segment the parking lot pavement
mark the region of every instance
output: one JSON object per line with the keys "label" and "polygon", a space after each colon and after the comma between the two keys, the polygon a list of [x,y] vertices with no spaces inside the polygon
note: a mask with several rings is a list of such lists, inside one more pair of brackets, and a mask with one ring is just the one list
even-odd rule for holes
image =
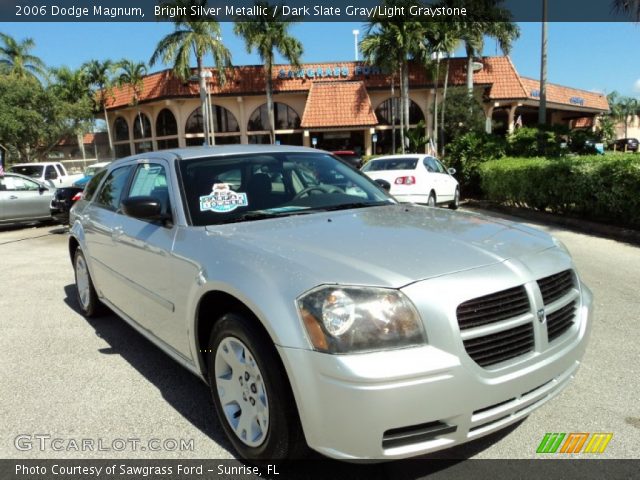
{"label": "parking lot pavement", "polygon": [[[190,375],[114,315],[88,321],[78,314],[74,298],[74,278],[67,250],[67,235],[53,226],[0,230],[0,324],[0,349],[4,357],[0,365],[0,458],[229,458],[233,455],[215,420],[207,387]],[[595,295],[596,315],[589,349],[575,381],[563,393],[520,424],[492,436],[434,455],[440,458],[535,458],[535,450],[546,432],[613,432],[614,436],[602,458],[640,458],[640,407],[638,403],[640,350],[637,334],[640,305],[640,248],[615,241],[543,226],[566,244],[573,254],[578,270]],[[63,439],[59,451],[52,450],[51,438]],[[93,442],[93,451],[83,448],[90,444],[73,444],[87,439]],[[121,439],[128,445],[123,451],[114,451],[122,445]],[[96,451],[99,444],[108,450]],[[22,436],[17,449],[15,439]],[[48,447],[41,451],[41,441]]]}

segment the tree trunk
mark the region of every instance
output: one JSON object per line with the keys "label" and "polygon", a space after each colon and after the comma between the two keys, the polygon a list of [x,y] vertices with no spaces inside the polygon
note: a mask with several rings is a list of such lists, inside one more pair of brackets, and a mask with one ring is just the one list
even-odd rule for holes
{"label": "tree trunk", "polygon": [[114,152],[113,141],[110,128],[107,111],[106,108],[106,104],[103,103],[103,110],[105,118],[106,126],[107,130],[108,138],[110,153],[110,158],[113,159],[114,157]]}
{"label": "tree trunk", "polygon": [[474,77],[473,68],[473,62],[474,56],[472,50],[467,43],[466,51],[467,55],[467,90],[470,97],[473,93],[473,75]]}
{"label": "tree trunk", "polygon": [[200,97],[203,122],[204,143],[205,147],[210,145],[208,127],[208,113],[206,105],[206,81],[203,76],[203,72],[202,57],[197,57],[197,70],[199,82]]}
{"label": "tree trunk", "polygon": [[403,93],[404,73],[404,66],[401,61],[400,68],[399,82],[400,94],[400,131],[401,153],[404,154],[405,152],[404,131],[405,129],[405,118],[403,104],[403,96],[402,91]]}
{"label": "tree trunk", "polygon": [[266,92],[267,104],[268,118],[268,122],[270,141],[271,144],[275,144],[275,122],[273,97],[272,74],[272,58],[268,58],[265,62],[265,74]]}
{"label": "tree trunk", "polygon": [[539,87],[539,101],[538,124],[542,125],[546,124],[546,94],[547,72],[547,24],[546,20],[547,12],[547,5],[546,0],[542,0],[543,2],[541,45],[541,63]]}
{"label": "tree trunk", "polygon": [[405,122],[405,131],[403,131],[403,147],[405,144],[405,137],[406,131],[408,131],[410,127],[409,104],[409,66],[405,56],[403,59],[404,66],[403,73],[404,77],[403,86],[403,99],[402,103],[404,112]]}
{"label": "tree trunk", "polygon": [[86,160],[86,154],[84,146],[83,138],[83,134],[82,133],[78,133],[76,134],[78,146],[81,152],[83,160]]}
{"label": "tree trunk", "polygon": [[439,146],[438,137],[438,100],[437,95],[438,91],[439,75],[440,60],[438,51],[436,53],[436,67],[434,81],[434,98],[432,134],[431,135],[434,140],[436,152],[438,151],[438,144]]}
{"label": "tree trunk", "polygon": [[446,100],[448,85],[449,70],[450,64],[450,58],[447,54],[447,64],[445,74],[443,90],[441,110],[440,131],[440,136],[439,140],[440,152],[442,158],[445,152],[444,148],[445,144],[444,133],[445,111],[446,104]]}
{"label": "tree trunk", "polygon": [[392,154],[396,154],[396,128],[395,99],[395,73],[393,73],[391,77],[391,103],[390,101],[391,109],[391,114],[392,136]]}

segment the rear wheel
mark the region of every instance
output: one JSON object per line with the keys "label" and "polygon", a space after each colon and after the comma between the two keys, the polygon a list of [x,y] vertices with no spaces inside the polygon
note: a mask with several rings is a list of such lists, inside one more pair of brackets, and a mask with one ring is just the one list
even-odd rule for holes
{"label": "rear wheel", "polygon": [[91,278],[83,251],[77,247],[74,257],[74,267],[77,301],[83,315],[88,318],[100,315],[103,311],[103,306],[97,295]]}
{"label": "rear wheel", "polygon": [[459,206],[460,196],[459,188],[456,188],[453,201],[450,203],[449,204],[449,208],[454,210],[458,209]]}
{"label": "rear wheel", "polygon": [[227,313],[216,323],[211,334],[208,353],[208,376],[216,411],[226,435],[242,457],[251,460],[278,460],[290,458],[301,458],[307,449],[294,400],[283,369],[274,347],[256,328],[253,321],[238,313]]}
{"label": "rear wheel", "polygon": [[431,207],[435,207],[436,205],[436,197],[434,191],[430,192],[427,203],[427,205]]}

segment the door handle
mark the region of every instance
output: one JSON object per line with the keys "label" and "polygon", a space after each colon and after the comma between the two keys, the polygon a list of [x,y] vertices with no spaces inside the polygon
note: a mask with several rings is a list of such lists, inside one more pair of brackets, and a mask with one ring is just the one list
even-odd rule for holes
{"label": "door handle", "polygon": [[13,200],[14,199],[18,199],[19,197],[14,195],[10,195],[12,196],[9,196],[9,199]]}
{"label": "door handle", "polygon": [[112,231],[112,237],[113,239],[117,239],[123,235],[123,227],[119,226],[118,227],[114,227]]}

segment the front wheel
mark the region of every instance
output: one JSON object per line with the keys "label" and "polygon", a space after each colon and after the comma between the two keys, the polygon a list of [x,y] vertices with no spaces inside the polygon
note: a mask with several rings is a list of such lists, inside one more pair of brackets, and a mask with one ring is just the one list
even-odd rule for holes
{"label": "front wheel", "polygon": [[240,314],[228,313],[216,323],[210,337],[209,348],[208,376],[216,411],[225,433],[241,457],[250,460],[278,460],[302,457],[306,451],[306,446],[293,396],[274,346],[256,328],[253,321]]}
{"label": "front wheel", "polygon": [[456,187],[456,188],[453,201],[449,204],[449,208],[453,210],[455,210],[459,208],[460,196],[459,188]]}
{"label": "front wheel", "polygon": [[427,204],[429,207],[435,207],[436,205],[436,197],[434,191],[430,192],[428,199]]}

